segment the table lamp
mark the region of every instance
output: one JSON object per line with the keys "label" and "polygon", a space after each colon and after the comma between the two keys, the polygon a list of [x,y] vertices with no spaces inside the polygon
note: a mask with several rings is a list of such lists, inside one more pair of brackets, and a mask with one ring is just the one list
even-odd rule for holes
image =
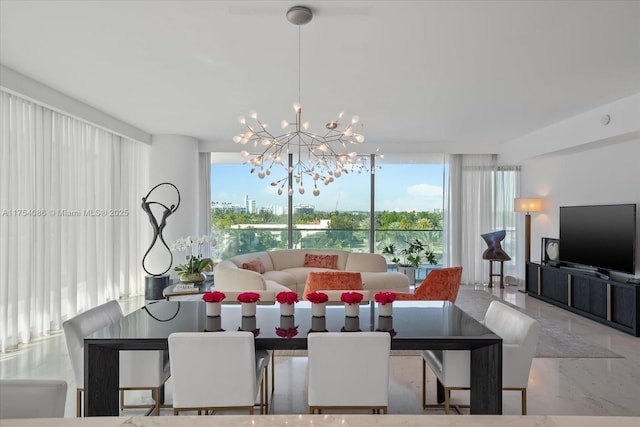
{"label": "table lamp", "polygon": [[531,212],[540,212],[542,209],[542,200],[537,198],[516,198],[514,201],[514,212],[526,212],[525,219],[525,262],[530,262],[530,251],[531,229]]}

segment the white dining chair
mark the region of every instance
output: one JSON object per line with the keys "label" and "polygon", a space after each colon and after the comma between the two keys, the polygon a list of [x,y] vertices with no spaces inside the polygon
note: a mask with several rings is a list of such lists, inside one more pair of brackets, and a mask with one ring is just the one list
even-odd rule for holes
{"label": "white dining chair", "polygon": [[35,418],[53,418],[64,417],[67,388],[67,384],[65,380],[49,379],[0,379],[0,419]]}
{"label": "white dining chair", "polygon": [[[492,301],[482,322],[489,329],[503,339],[502,374],[503,390],[513,390],[521,392],[522,415],[526,415],[526,396],[529,374],[539,335],[539,323],[534,319],[516,309],[497,301]],[[470,352],[466,350],[446,350],[442,351],[426,350],[423,354],[423,408],[442,407],[442,405],[426,404],[426,365],[432,370],[444,388],[444,408],[447,415],[450,411],[450,395],[452,390],[460,390],[469,389],[470,379]]]}
{"label": "white dining chair", "polygon": [[341,410],[370,409],[375,413],[388,413],[389,366],[391,337],[387,332],[313,332],[308,334],[308,402],[310,415],[325,410]]}
{"label": "white dining chair", "polygon": [[[119,351],[119,374],[120,408],[146,408],[150,405],[125,405],[124,394],[125,390],[152,390],[154,402],[152,409],[156,416],[160,414],[161,398],[161,388],[170,376],[170,368],[168,358],[168,352],[157,350],[140,350],[136,351]],[[79,418],[82,413],[82,394],[84,390],[84,338],[103,328],[116,323],[124,316],[118,301],[112,300],[79,314],[63,323],[63,327],[67,346],[76,381],[76,414]]]}
{"label": "white dining chair", "polygon": [[[238,410],[246,410],[253,415],[257,395],[260,401],[260,413],[264,412],[263,406],[265,390],[263,379],[265,375],[266,359],[256,357],[253,332],[244,331],[222,331],[220,332],[184,332],[171,334],[168,339],[169,350],[172,367],[174,416],[183,411],[197,411],[198,415],[219,411]],[[201,360],[206,360],[206,363],[194,363],[194,354]]]}

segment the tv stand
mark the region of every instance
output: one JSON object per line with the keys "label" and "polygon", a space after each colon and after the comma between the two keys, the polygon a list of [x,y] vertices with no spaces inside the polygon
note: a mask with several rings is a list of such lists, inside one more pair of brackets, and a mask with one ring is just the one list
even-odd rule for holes
{"label": "tv stand", "polygon": [[567,270],[571,272],[592,275],[604,280],[609,280],[609,271],[603,270],[593,267],[561,264],[558,267],[561,269]]}
{"label": "tv stand", "polygon": [[640,336],[640,285],[621,281],[612,280],[601,271],[595,270],[586,271],[579,267],[560,265],[549,265],[528,262],[526,266],[526,288],[528,295],[554,305],[635,336]]}

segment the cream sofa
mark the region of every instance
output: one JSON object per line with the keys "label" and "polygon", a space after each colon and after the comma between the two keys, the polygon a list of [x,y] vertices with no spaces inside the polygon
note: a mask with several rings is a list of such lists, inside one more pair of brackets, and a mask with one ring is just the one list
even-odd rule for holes
{"label": "cream sofa", "polygon": [[[219,263],[214,270],[215,289],[223,291],[255,290],[294,291],[302,296],[305,286],[308,273],[312,271],[346,271],[361,272],[364,288],[372,292],[381,291],[408,292],[409,288],[409,279],[404,274],[396,272],[387,272],[387,264],[385,258],[379,254],[361,253],[354,253],[346,251],[335,250],[289,249],[266,252],[259,252],[234,256]],[[306,253],[317,255],[337,255],[337,269],[333,269],[304,266]],[[253,261],[257,258],[261,259],[266,271],[262,274],[242,268],[243,264]]]}

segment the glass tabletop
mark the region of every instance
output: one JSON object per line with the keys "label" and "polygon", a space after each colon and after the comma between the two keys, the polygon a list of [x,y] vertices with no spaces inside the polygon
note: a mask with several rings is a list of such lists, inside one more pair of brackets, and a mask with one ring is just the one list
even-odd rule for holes
{"label": "glass tabletop", "polygon": [[257,339],[306,339],[306,335],[311,332],[331,331],[335,332],[372,331],[385,331],[390,333],[394,340],[406,339],[445,338],[496,337],[493,333],[479,322],[451,303],[442,301],[396,301],[393,305],[393,316],[387,317],[377,316],[377,306],[361,305],[359,317],[346,317],[344,305],[333,305],[327,306],[325,317],[312,317],[311,303],[304,301],[296,304],[294,316],[280,316],[279,304],[257,306],[256,316],[243,318],[239,304],[222,305],[222,314],[218,317],[206,317],[205,303],[201,301],[160,301],[149,302],[149,303],[120,320],[121,321],[86,338],[95,339],[141,340],[150,339],[165,339],[173,332],[235,331],[240,330],[252,331]]}

